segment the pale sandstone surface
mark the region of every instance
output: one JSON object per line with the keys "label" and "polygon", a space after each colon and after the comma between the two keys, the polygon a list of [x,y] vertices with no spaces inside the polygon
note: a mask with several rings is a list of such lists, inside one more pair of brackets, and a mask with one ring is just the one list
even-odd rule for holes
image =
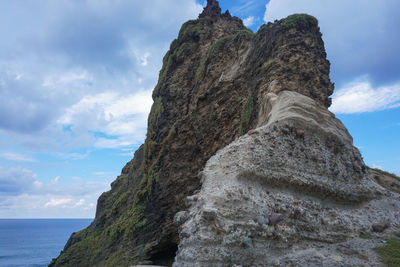
{"label": "pale sandstone surface", "polygon": [[[210,158],[200,175],[204,185],[199,193],[188,198],[189,210],[178,213],[175,217],[176,224],[180,224],[180,243],[174,266],[230,266],[235,265],[268,266],[280,263],[284,266],[381,266],[380,261],[372,248],[382,245],[382,240],[399,232],[400,228],[400,206],[399,195],[382,188],[371,179],[358,151],[352,144],[352,139],[346,129],[334,115],[311,99],[295,92],[284,91],[277,94],[269,93],[265,98],[266,106],[254,134],[242,136]],[[388,224],[388,228],[379,234],[372,229],[373,224]],[[361,233],[371,234],[372,239],[363,239],[359,237]]]}

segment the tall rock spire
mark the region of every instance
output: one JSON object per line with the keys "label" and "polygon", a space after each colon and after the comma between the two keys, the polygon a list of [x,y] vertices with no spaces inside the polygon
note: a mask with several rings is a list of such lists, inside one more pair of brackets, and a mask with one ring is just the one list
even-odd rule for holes
{"label": "tall rock spire", "polygon": [[[373,218],[378,217],[400,225],[390,210],[370,214],[364,209],[358,211],[366,215],[350,214],[374,196],[365,166],[346,129],[327,109],[333,89],[329,76],[329,65],[316,18],[305,14],[297,14],[263,26],[255,33],[247,30],[239,18],[225,19],[231,17],[227,11],[223,16],[217,0],[209,0],[199,19],[186,22],[164,57],[158,83],[153,92],[154,103],[149,115],[146,141],[135,153],[134,157],[123,169],[120,176],[111,184],[111,190],[102,194],[98,201],[95,220],[89,227],[72,235],[61,254],[50,266],[127,266],[139,263],[171,266],[177,254],[176,266],[193,266],[193,258],[202,266],[234,264],[273,265],[271,255],[286,255],[298,246],[293,255],[312,244],[331,244],[352,237],[358,237],[360,231],[371,228]],[[342,221],[336,220],[337,208],[343,203],[353,205],[343,210],[363,224],[348,224],[348,215],[341,213]],[[400,201],[396,200],[394,209],[400,210]],[[227,168],[213,170],[215,164]],[[305,257],[300,265],[309,265]],[[376,266],[380,264],[373,263],[360,265]],[[198,193],[200,197],[186,198]],[[334,210],[326,210],[325,203]],[[336,247],[329,247],[329,251],[336,251]],[[208,206],[217,208],[215,213]],[[223,208],[231,203],[229,210]]]}
{"label": "tall rock spire", "polygon": [[202,18],[207,16],[210,17],[220,17],[221,15],[221,9],[217,0],[207,0],[207,5],[199,16],[199,18]]}

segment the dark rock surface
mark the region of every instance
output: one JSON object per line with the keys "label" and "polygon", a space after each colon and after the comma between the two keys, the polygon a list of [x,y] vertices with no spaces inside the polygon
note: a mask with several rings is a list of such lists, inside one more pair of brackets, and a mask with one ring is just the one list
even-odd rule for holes
{"label": "dark rock surface", "polygon": [[[164,265],[170,265],[174,259],[179,241],[177,226],[173,220],[175,213],[185,209],[185,199],[201,188],[201,176],[197,174],[203,169],[208,159],[238,137],[256,126],[259,114],[263,114],[263,96],[269,92],[277,94],[288,89],[312,98],[322,107],[329,107],[333,86],[329,78],[330,65],[326,58],[324,46],[316,19],[307,15],[299,14],[262,26],[256,34],[245,28],[242,21],[226,12],[222,15],[217,0],[208,0],[208,4],[197,20],[187,21],[181,28],[178,38],[173,41],[163,60],[158,83],[153,92],[154,103],[149,116],[146,142],[136,151],[134,158],[123,168],[121,175],[111,184],[111,190],[102,194],[98,200],[95,220],[89,227],[72,235],[59,257],[52,262],[50,266],[127,266],[140,262]],[[298,139],[305,134],[297,131]],[[252,244],[247,238],[245,244]]]}
{"label": "dark rock surface", "polygon": [[[214,0],[207,0],[207,5],[199,16],[199,18],[209,17],[212,18],[216,18],[221,16],[221,9],[219,5],[218,1]],[[229,11],[228,13],[225,14],[229,14]]]}

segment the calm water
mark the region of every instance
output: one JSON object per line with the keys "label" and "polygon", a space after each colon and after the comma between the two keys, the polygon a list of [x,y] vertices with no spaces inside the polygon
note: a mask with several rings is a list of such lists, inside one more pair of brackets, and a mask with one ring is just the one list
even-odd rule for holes
{"label": "calm water", "polygon": [[0,266],[47,266],[50,262],[52,258],[57,257],[72,233],[80,230],[86,227],[91,223],[92,219],[0,219]]}

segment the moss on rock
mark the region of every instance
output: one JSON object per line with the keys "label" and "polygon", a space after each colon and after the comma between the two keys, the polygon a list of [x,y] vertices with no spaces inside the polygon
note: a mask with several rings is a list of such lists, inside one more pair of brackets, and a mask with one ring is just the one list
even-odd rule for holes
{"label": "moss on rock", "polygon": [[196,41],[201,35],[205,34],[204,25],[204,19],[197,19],[195,20],[190,20],[183,24],[181,28],[179,33],[178,38],[179,39],[183,41],[188,41],[192,40]]}
{"label": "moss on rock", "polygon": [[284,28],[297,28],[314,26],[318,26],[318,20],[314,17],[310,15],[306,14],[294,14],[287,17],[282,21],[281,26]]}
{"label": "moss on rock", "polygon": [[392,240],[388,240],[386,245],[375,249],[375,250],[386,265],[386,266],[391,267],[396,267],[400,266],[400,239],[390,239]]}
{"label": "moss on rock", "polygon": [[163,64],[162,68],[159,73],[159,76],[157,84],[154,89],[153,93],[153,97],[157,96],[158,93],[162,85],[165,81],[167,77],[167,75],[170,70],[173,63],[173,58],[171,55],[170,51],[168,51],[164,57],[163,60]]}
{"label": "moss on rock", "polygon": [[246,30],[241,30],[234,34],[226,36],[214,42],[210,47],[208,51],[208,58],[212,58],[218,55],[220,51],[222,51],[225,46],[229,43],[237,42],[241,39],[249,40],[254,37],[255,34],[250,30],[248,29],[244,29]]}
{"label": "moss on rock", "polygon": [[273,58],[268,59],[266,62],[264,62],[261,68],[263,70],[265,70],[269,68],[275,61],[275,59]]}
{"label": "moss on rock", "polygon": [[242,107],[241,117],[240,130],[239,129],[240,135],[241,135],[245,134],[249,129],[254,108],[254,102],[252,94],[250,92],[244,103]]}

